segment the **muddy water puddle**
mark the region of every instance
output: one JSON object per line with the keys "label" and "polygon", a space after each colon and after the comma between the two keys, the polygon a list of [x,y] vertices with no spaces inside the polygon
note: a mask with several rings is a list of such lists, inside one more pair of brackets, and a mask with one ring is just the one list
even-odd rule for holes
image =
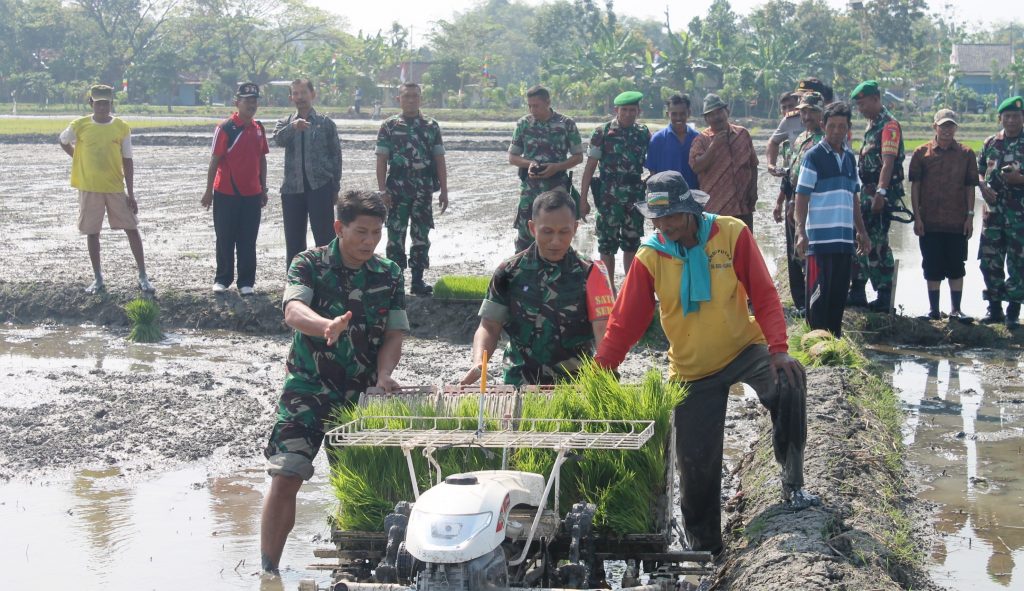
{"label": "muddy water puddle", "polygon": [[1020,375],[1024,363],[1016,352],[981,352],[950,355],[924,351],[888,351],[873,351],[872,358],[887,370],[908,414],[903,431],[911,462],[921,470],[924,488],[919,497],[935,504],[934,527],[937,534],[929,553],[930,569],[936,582],[956,588],[979,590],[1020,589],[1024,584],[1024,396]]}
{"label": "muddy water puddle", "polygon": [[[23,590],[48,588],[70,583],[72,588],[136,591],[146,589],[281,589],[261,581],[259,573],[259,528],[262,499],[267,486],[265,473],[257,468],[217,476],[200,469],[185,469],[143,479],[125,478],[116,468],[102,471],[85,470],[72,473],[64,483],[44,485],[14,481],[0,485],[0,521],[6,534],[0,537],[4,588]],[[322,465],[314,479],[300,490],[296,522],[282,566],[282,582],[285,589],[294,589],[302,578],[329,578],[306,567],[313,561],[313,549],[330,537],[326,516],[333,506]]]}

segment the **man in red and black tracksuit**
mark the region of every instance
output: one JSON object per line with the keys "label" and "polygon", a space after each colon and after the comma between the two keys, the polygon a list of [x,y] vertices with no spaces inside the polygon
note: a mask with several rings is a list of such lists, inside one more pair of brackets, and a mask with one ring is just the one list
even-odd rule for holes
{"label": "man in red and black tracksuit", "polygon": [[216,256],[217,268],[213,289],[213,293],[223,293],[234,280],[235,252],[237,248],[238,270],[237,284],[240,295],[253,295],[256,270],[256,244],[261,218],[261,210],[267,203],[266,181],[267,169],[266,154],[270,151],[263,125],[254,119],[258,107],[259,87],[251,82],[239,85],[235,103],[237,111],[215,129],[206,190],[200,203],[208,209],[212,204],[216,239]]}

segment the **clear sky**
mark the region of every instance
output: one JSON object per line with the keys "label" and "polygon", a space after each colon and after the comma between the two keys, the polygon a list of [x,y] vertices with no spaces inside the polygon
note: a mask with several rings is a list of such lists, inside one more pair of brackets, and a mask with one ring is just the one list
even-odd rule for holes
{"label": "clear sky", "polygon": [[[361,29],[367,32],[390,28],[391,23],[396,20],[411,29],[413,46],[423,45],[426,34],[432,29],[432,21],[451,18],[454,13],[472,8],[480,0],[384,0],[379,2],[352,0],[306,0],[314,5],[344,16],[352,33]],[[933,12],[953,13],[957,19],[964,19],[972,23],[1012,20],[1024,21],[1024,4],[1016,0],[927,0]],[[681,28],[695,16],[704,16],[712,0],[618,0],[615,4],[615,13],[641,18],[663,19],[665,8],[669,5],[673,28]],[[736,13],[747,14],[753,7],[763,4],[765,0],[731,0],[730,3]],[[847,0],[825,0],[833,8],[847,5]],[[542,4],[544,0],[525,0],[530,4]],[[595,0],[597,4],[603,5],[604,0]]]}

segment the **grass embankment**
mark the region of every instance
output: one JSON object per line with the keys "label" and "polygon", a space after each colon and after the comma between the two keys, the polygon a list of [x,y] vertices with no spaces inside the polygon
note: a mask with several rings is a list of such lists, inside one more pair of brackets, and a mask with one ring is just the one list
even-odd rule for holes
{"label": "grass embankment", "polygon": [[[874,508],[884,519],[866,531],[884,545],[884,552],[867,547],[855,551],[862,554],[856,559],[865,563],[869,560],[881,560],[886,567],[917,567],[923,558],[914,539],[914,524],[906,509],[910,487],[907,481],[905,462],[906,451],[902,438],[903,412],[900,400],[893,389],[870,364],[858,345],[847,337],[836,339],[826,331],[810,331],[805,322],[791,328],[790,346],[791,354],[809,367],[840,367],[849,369],[850,387],[845,391],[847,399],[855,408],[863,430],[869,431],[858,439],[867,447],[857,452],[856,459],[870,465],[868,469],[881,471],[873,479],[879,502]],[[851,493],[864,485],[853,479],[838,482],[840,493]],[[863,554],[871,551],[873,556]]]}
{"label": "grass embankment", "polygon": [[[685,396],[681,387],[664,382],[656,371],[649,372],[640,384],[620,384],[611,373],[588,363],[575,381],[557,386],[551,394],[524,392],[521,417],[567,419],[563,430],[589,429],[576,421],[583,419],[628,420],[656,420],[654,437],[639,451],[584,451],[578,461],[564,463],[561,474],[560,512],[563,516],[573,503],[588,502],[598,506],[594,524],[598,530],[615,535],[656,531],[661,496],[666,492],[666,449],[671,411]],[[358,531],[381,531],[384,519],[398,501],[413,499],[405,458],[399,448],[349,447],[330,450],[333,467],[330,482],[339,504],[334,520],[340,529]],[[500,451],[454,448],[434,453],[445,475],[475,470],[500,469]],[[364,408],[346,409],[335,418],[341,424],[363,417],[437,416],[434,408],[422,406],[413,408],[394,400],[384,403],[374,402]],[[530,449],[511,452],[508,468],[549,475],[556,452]],[[469,395],[458,406],[453,416],[469,418],[462,427],[475,429],[479,397]],[[412,454],[421,491],[431,486],[426,460],[418,453]],[[402,427],[406,420],[370,419],[366,428]],[[524,429],[534,425],[524,419],[515,428]],[[493,430],[499,425],[489,416],[487,428]],[[442,421],[442,427],[455,427],[455,421]],[[603,432],[603,427],[590,427]]]}

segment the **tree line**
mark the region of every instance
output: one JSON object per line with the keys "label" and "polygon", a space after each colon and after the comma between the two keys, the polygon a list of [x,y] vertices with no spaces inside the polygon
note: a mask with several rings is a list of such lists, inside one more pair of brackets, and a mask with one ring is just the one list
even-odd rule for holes
{"label": "tree line", "polygon": [[[540,81],[549,87],[559,107],[602,114],[619,91],[636,88],[653,98],[684,90],[697,98],[716,90],[740,114],[775,115],[778,95],[806,76],[816,76],[841,91],[873,77],[909,105],[929,106],[934,101],[960,108],[972,101],[991,104],[995,97],[981,97],[955,84],[958,74],[948,63],[954,42],[1007,43],[1024,28],[1009,22],[978,31],[948,16],[930,13],[925,0],[868,0],[837,9],[820,0],[770,0],[745,15],[737,14],[726,0],[715,0],[704,15],[688,15],[679,3],[659,21],[618,16],[612,1],[553,0],[536,7],[514,0],[484,0],[453,18],[432,23],[421,47],[410,47],[408,28],[397,20],[387,30],[349,32],[345,19],[296,0],[0,0],[0,92],[24,102],[78,103],[89,84],[99,81],[114,85],[122,102],[159,104],[170,99],[181,85],[194,85],[202,103],[229,102],[238,81],[266,82],[306,76],[317,81],[323,104],[347,106],[358,87],[365,101],[380,97],[383,87],[399,84],[404,64],[422,64],[425,103],[432,106],[520,108],[526,88]],[[1015,91],[1024,80],[1024,50],[1018,50],[1015,64],[992,64],[992,79]]]}

